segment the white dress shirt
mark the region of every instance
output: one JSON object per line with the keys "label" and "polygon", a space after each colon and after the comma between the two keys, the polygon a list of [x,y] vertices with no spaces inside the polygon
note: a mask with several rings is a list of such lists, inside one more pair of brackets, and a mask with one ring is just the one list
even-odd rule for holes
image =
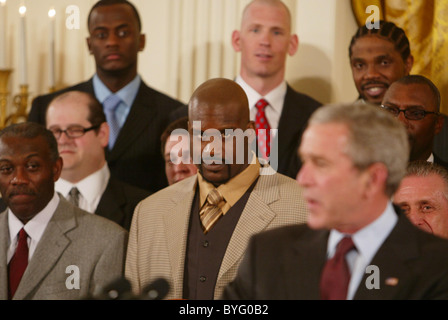
{"label": "white dress shirt", "polygon": [[[357,250],[353,250],[348,253],[346,257],[351,272],[351,276],[347,296],[347,300],[352,300],[359,286],[364,284],[360,283],[366,271],[366,267],[369,265],[376,253],[397,223],[398,219],[397,215],[393,207],[391,202],[388,202],[387,207],[380,217],[370,224],[357,232],[351,236]],[[335,253],[337,244],[345,235],[336,230],[332,229],[329,236],[327,250],[328,257],[331,258]]]}
{"label": "white dress shirt", "polygon": [[80,191],[79,200],[79,207],[84,210],[91,213],[95,213],[96,209],[105,190],[109,181],[110,175],[110,171],[106,163],[101,169],[97,171],[75,184],[61,178],[55,183],[55,187],[56,191],[62,194],[65,198],[69,199],[69,193],[72,188],[75,187]]}
{"label": "white dress shirt", "polygon": [[29,252],[28,257],[28,261],[30,261],[41,238],[59,203],[60,199],[56,192],[55,192],[52,198],[44,209],[36,215],[24,225],[11,211],[8,207],[8,215],[9,241],[10,239],[7,255],[7,262],[8,264],[15,252],[18,244],[18,234],[21,229],[24,228],[28,236],[28,248]]}
{"label": "white dress shirt", "polygon": [[257,108],[255,106],[259,99],[263,98],[270,104],[266,107],[265,112],[271,129],[278,129],[281,114],[287,89],[287,85],[285,81],[284,81],[277,87],[264,96],[262,96],[245,82],[239,75],[235,80],[243,89],[247,95],[250,109],[250,119],[255,122],[255,117],[257,112]]}

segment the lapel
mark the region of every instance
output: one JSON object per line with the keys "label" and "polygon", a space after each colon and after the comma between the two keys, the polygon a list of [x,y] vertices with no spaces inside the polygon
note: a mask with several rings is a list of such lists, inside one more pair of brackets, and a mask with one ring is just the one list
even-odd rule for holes
{"label": "lapel", "polygon": [[328,238],[329,234],[328,230],[313,231],[304,226],[309,234],[300,237],[291,247],[291,253],[284,256],[292,260],[284,262],[285,273],[281,278],[285,281],[284,286],[286,290],[287,299],[312,300],[316,300],[320,299],[319,287],[320,275],[326,260],[326,251]]}
{"label": "lapel", "polygon": [[73,88],[72,86],[71,90],[78,90],[87,92],[95,96],[95,94],[93,84],[93,77],[88,80],[88,81],[81,83],[75,87]]}
{"label": "lapel", "polygon": [[37,246],[32,258],[29,262],[28,266],[18,287],[14,298],[19,300],[28,299],[28,295],[34,291],[56,264],[62,254],[70,243],[70,239],[66,237],[65,233],[77,226],[73,207],[60,195],[60,202],[46,228],[42,237]]}
{"label": "lapel", "polygon": [[110,177],[109,181],[105,190],[99,202],[95,213],[116,222],[120,224],[123,220],[124,213],[121,208],[126,205],[126,199],[123,190],[120,190],[119,185],[113,177]]}
{"label": "lapel", "polygon": [[[371,289],[367,289],[365,283],[370,274],[365,274],[353,299],[362,300],[374,300],[378,299],[385,300],[400,299],[399,292],[407,292],[405,288],[409,283],[413,283],[412,278],[412,265],[409,263],[419,257],[419,245],[416,237],[410,236],[416,232],[414,227],[403,214],[399,214],[399,220],[394,228],[374,257],[370,265],[378,266],[380,273],[380,290]],[[391,282],[391,279],[398,280],[398,283]]]}
{"label": "lapel", "polygon": [[7,211],[5,211],[0,214],[0,300],[8,300],[8,283],[7,260],[7,254],[9,239],[8,240],[9,234],[7,214]]}
{"label": "lapel", "polygon": [[240,260],[246,250],[250,237],[254,234],[260,232],[266,228],[276,216],[275,212],[271,210],[270,205],[274,202],[278,201],[280,197],[277,175],[260,175],[256,184],[250,195],[245,207],[237,224],[228,245],[219,271],[217,284],[221,277]]}
{"label": "lapel", "polygon": [[151,94],[150,88],[142,81],[135,99],[128,116],[117,138],[115,145],[111,151],[106,147],[105,149],[107,161],[112,161],[116,159],[124,152],[129,149],[129,145],[133,144],[134,140],[141,136],[145,130],[149,127],[151,122],[155,119],[157,113],[157,109],[148,105],[148,102],[154,100]]}
{"label": "lapel", "polygon": [[172,186],[175,188],[172,193],[176,197],[171,197],[172,207],[163,214],[163,218],[166,231],[166,237],[170,259],[171,271],[175,280],[174,283],[176,286],[180,284],[180,288],[174,288],[175,293],[177,290],[182,296],[182,288],[184,268],[189,221],[193,199],[195,194],[197,182],[197,177],[195,176],[185,179],[185,182],[180,182]]}

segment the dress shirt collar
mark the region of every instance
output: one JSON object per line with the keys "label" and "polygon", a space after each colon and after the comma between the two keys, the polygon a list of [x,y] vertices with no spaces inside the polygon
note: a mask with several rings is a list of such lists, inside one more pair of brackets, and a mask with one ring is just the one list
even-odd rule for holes
{"label": "dress shirt collar", "polygon": [[[222,184],[217,188],[226,201],[225,205],[222,209],[224,213],[228,211],[244,194],[247,190],[258,177],[260,172],[260,164],[256,156],[253,153],[252,159],[252,163],[240,173],[234,177],[224,184]],[[212,184],[204,180],[200,173],[198,171],[198,180],[200,195],[200,208],[205,203],[207,195],[211,190],[215,188]]]}
{"label": "dress shirt collar", "polygon": [[[358,252],[368,264],[372,259],[384,241],[388,236],[396,224],[398,217],[391,202],[388,202],[384,212],[377,219],[367,226],[353,234],[352,238]],[[332,229],[329,236],[327,253],[329,257],[333,256],[336,250],[336,246],[345,235],[337,230]]]}
{"label": "dress shirt collar", "polygon": [[[141,77],[137,74],[136,77],[124,87],[114,94],[118,95],[129,109],[132,105],[138,92],[141,82]],[[95,95],[100,102],[103,103],[109,95],[113,94],[100,79],[96,73],[93,77],[93,84]]]}
{"label": "dress shirt collar", "polygon": [[66,198],[68,198],[69,192],[73,187],[77,187],[80,193],[82,198],[86,200],[89,204],[97,201],[102,195],[106,187],[110,177],[110,171],[106,162],[101,169],[93,173],[75,184],[61,178],[56,182],[56,190],[60,193]]}
{"label": "dress shirt collar", "polygon": [[28,241],[29,243],[29,257],[31,257],[34,251],[55,211],[58,205],[60,200],[56,191],[52,198],[44,209],[37,214],[29,221],[24,225],[12,212],[8,207],[8,216],[9,238],[10,241],[11,249],[8,255],[8,262],[15,250],[17,240],[19,231],[24,228],[29,237]]}
{"label": "dress shirt collar", "polygon": [[[279,118],[282,110],[287,89],[286,81],[284,81],[270,92],[264,96],[261,95],[244,81],[241,76],[237,76],[236,81],[243,89],[248,97],[249,107],[251,111],[255,109],[255,105],[259,99],[264,98],[269,104],[272,108],[271,110],[276,114],[276,118]],[[276,128],[278,127],[278,120],[277,125],[271,124],[271,127]]]}

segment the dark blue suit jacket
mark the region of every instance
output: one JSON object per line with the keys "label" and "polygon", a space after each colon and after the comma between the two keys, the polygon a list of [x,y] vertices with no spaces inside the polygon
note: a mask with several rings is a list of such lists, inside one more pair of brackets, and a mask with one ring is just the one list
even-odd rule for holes
{"label": "dark blue suit jacket", "polygon": [[[272,300],[320,300],[319,288],[320,276],[326,260],[326,253],[329,230],[312,230],[306,225],[297,225],[278,228],[255,235],[251,240],[235,280],[224,291],[223,299]],[[380,289],[368,289],[365,284],[369,273],[365,274],[354,297],[355,300],[409,300],[448,299],[448,240],[440,238],[419,229],[412,224],[404,214],[398,214],[399,218],[397,223],[370,263],[379,267]],[[386,281],[394,278],[398,281]]]}

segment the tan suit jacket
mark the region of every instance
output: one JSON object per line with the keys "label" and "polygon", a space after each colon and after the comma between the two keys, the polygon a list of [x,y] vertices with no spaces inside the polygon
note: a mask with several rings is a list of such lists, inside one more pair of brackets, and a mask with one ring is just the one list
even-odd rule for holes
{"label": "tan suit jacket", "polygon": [[[123,275],[125,254],[128,234],[126,230],[108,219],[86,212],[72,205],[60,195],[60,202],[53,216],[49,222],[40,240],[17,289],[14,299],[23,300],[62,300],[81,299],[93,294],[100,289]],[[9,238],[7,210],[0,214],[0,300],[8,299],[8,290],[7,253]],[[69,285],[70,289],[66,286],[67,279],[70,284],[76,283],[68,278],[75,273],[66,267],[77,266],[79,270],[79,290]]]}
{"label": "tan suit jacket", "polygon": [[[134,292],[138,294],[147,285],[156,279],[161,277],[167,279],[171,287],[167,299],[182,299],[183,287],[184,267],[189,219],[197,182],[197,176],[193,176],[166,188],[156,193],[139,203],[135,210],[131,227],[125,270],[125,277],[131,281]],[[215,299],[219,298],[225,286],[235,278],[238,267],[247,247],[249,240],[252,235],[261,231],[286,225],[304,223],[307,217],[307,210],[302,195],[302,190],[293,179],[276,173],[272,175],[261,175],[258,180],[247,202],[230,240],[220,268],[214,294]]]}

